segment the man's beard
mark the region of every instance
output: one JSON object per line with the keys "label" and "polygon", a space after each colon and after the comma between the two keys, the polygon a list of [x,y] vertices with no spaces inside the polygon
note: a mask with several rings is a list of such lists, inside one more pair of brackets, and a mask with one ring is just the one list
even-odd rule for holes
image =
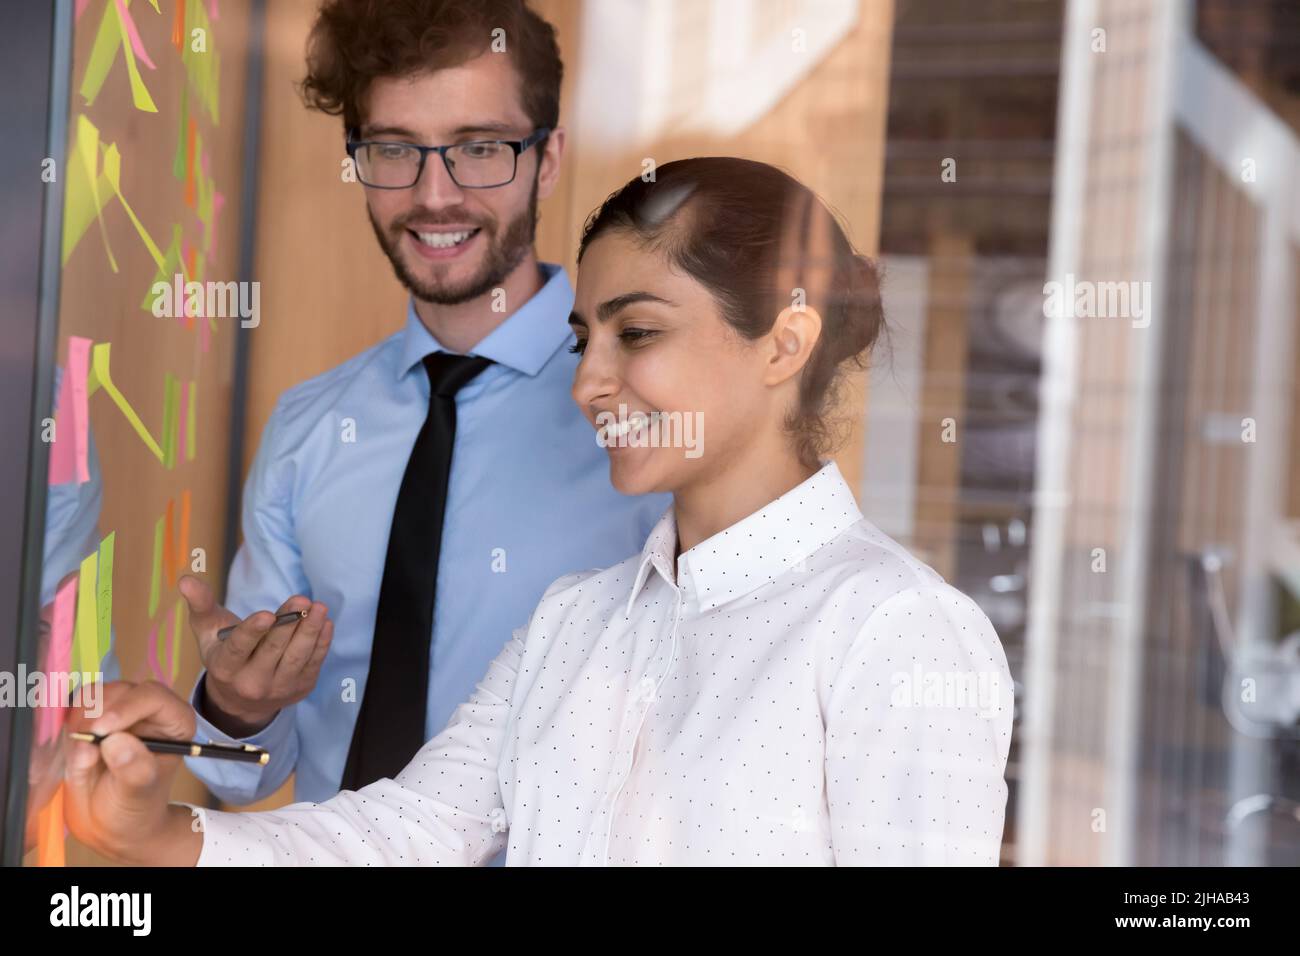
{"label": "man's beard", "polygon": [[397,249],[407,231],[405,225],[398,226],[395,240],[387,236],[367,207],[367,212],[378,242],[391,264],[398,279],[411,294],[421,300],[442,305],[455,305],[476,299],[499,287],[524,258],[533,245],[537,220],[538,183],[535,176],[526,210],[507,225],[503,233],[498,236],[494,225],[482,224],[480,228],[487,243],[487,251],[482,265],[478,272],[459,285],[435,284],[423,281],[409,270]]}

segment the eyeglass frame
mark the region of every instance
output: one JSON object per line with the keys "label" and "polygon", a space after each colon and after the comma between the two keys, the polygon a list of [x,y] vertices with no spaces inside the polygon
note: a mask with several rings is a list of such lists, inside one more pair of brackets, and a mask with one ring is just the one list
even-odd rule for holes
{"label": "eyeglass frame", "polygon": [[[467,189],[500,188],[513,182],[517,176],[518,160],[522,153],[546,139],[553,130],[548,127],[539,127],[522,140],[476,140],[441,146],[424,146],[419,144],[396,141],[357,140],[352,137],[358,132],[355,128],[348,130],[345,140],[345,148],[357,171],[358,181],[368,188],[392,190],[410,189],[417,185],[425,167],[428,155],[435,152],[439,154],[449,176],[458,188]],[[490,186],[471,186],[460,184],[446,158],[446,152],[451,149],[468,146],[494,144],[510,146],[514,154],[514,168],[510,179]],[[407,186],[384,186],[367,183],[360,179],[360,170],[356,155],[357,148],[371,145],[403,146],[415,149],[420,153],[415,179]]]}

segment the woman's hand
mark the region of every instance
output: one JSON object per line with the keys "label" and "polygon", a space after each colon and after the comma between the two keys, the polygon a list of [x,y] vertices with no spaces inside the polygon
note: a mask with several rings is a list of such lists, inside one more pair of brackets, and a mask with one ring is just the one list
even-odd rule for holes
{"label": "woman's hand", "polygon": [[112,682],[103,688],[103,712],[98,718],[74,709],[66,729],[108,735],[99,745],[71,739],[65,774],[65,819],[74,837],[116,862],[140,865],[195,865],[203,845],[191,811],[168,803],[172,779],[183,758],[149,752],[137,737],[144,736],[191,741],[196,721],[191,706],[161,684],[152,681],[136,685],[126,682]]}

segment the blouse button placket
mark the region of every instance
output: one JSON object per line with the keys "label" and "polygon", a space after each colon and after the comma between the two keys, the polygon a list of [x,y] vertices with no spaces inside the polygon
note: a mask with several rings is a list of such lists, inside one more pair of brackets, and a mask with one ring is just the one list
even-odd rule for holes
{"label": "blouse button placket", "polygon": [[[619,738],[620,744],[604,798],[581,856],[582,865],[608,865],[608,849],[613,822],[615,806],[632,767],[633,754],[648,712],[656,697],[658,687],[666,678],[676,658],[683,607],[685,601],[684,590],[673,585],[675,596],[673,617],[668,641],[657,641],[657,647],[647,672],[636,684],[634,693],[626,708]],[[597,834],[601,837],[599,850],[596,845]]]}

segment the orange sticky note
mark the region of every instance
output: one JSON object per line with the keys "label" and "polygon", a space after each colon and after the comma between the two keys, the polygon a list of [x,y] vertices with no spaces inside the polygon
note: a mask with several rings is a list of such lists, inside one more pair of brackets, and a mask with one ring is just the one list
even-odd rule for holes
{"label": "orange sticky note", "polygon": [[65,849],[64,794],[62,782],[51,799],[38,813],[37,838],[37,865],[43,867],[62,867],[66,865]]}

